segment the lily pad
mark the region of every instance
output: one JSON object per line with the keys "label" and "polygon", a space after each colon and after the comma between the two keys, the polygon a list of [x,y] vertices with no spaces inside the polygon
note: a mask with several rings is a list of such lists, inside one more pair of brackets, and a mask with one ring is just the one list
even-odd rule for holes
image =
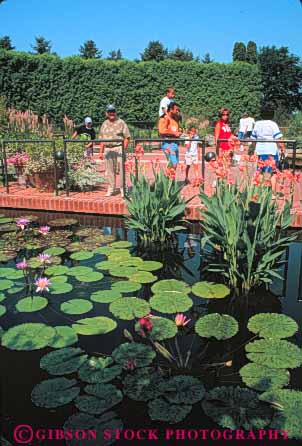
{"label": "lily pad", "polygon": [[6,312],[6,307],[4,305],[0,304],[0,316],[3,316]]}
{"label": "lily pad", "polygon": [[103,233],[100,229],[92,227],[85,227],[87,228],[82,228],[77,230],[75,233],[78,237],[85,237],[102,236],[103,234]]}
{"label": "lily pad", "polygon": [[57,326],[53,327],[55,330],[55,336],[51,342],[49,344],[50,347],[56,348],[60,348],[67,347],[74,344],[79,341],[78,340],[78,336],[77,335],[71,327],[67,326]]}
{"label": "lily pad", "polygon": [[61,218],[59,219],[55,219],[48,222],[48,225],[52,227],[63,227],[72,226],[78,224],[78,220],[77,220],[73,218]]}
{"label": "lily pad", "polygon": [[15,232],[17,229],[17,227],[15,223],[6,223],[8,224],[4,224],[0,225],[0,233],[13,232]]}
{"label": "lily pad", "polygon": [[122,297],[121,293],[117,290],[111,289],[107,290],[103,290],[97,291],[91,294],[90,299],[95,302],[102,303],[110,303],[117,299]]}
{"label": "lily pad", "polygon": [[58,256],[64,253],[65,251],[66,250],[62,247],[52,247],[47,249],[43,252],[46,254],[48,254],[54,256]]}
{"label": "lily pad", "polygon": [[[111,387],[115,387],[108,384],[106,385],[102,384],[103,389],[104,387],[103,397],[101,398],[93,396],[79,396],[75,401],[75,405],[80,411],[95,415],[98,415],[103,413],[109,409],[120,403],[122,399],[122,394],[117,388],[115,393],[111,393],[112,391]],[[107,386],[111,386],[108,389]]]}
{"label": "lily pad", "polygon": [[165,422],[171,424],[175,424],[185,419],[192,409],[192,405],[180,405],[172,404],[168,402],[162,398],[157,398],[148,402],[148,411],[149,415],[152,420]]}
{"label": "lily pad", "polygon": [[145,300],[134,297],[124,297],[117,299],[112,302],[109,307],[109,311],[117,318],[124,320],[131,320],[145,316],[150,313],[150,308],[149,304]]}
{"label": "lily pad", "polygon": [[72,324],[72,327],[75,332],[82,335],[95,335],[104,334],[108,333],[112,331],[116,328],[117,324],[115,321],[107,317],[99,316],[98,317],[94,317],[82,319],[78,320],[76,323]]}
{"label": "lily pad", "polygon": [[55,335],[55,331],[53,327],[48,326],[42,323],[25,323],[13,327],[8,329],[2,338],[2,345],[10,349],[15,350],[35,350],[43,348],[47,346],[53,339]]}
{"label": "lily pad", "polygon": [[135,267],[119,267],[117,264],[116,267],[112,269],[109,270],[109,274],[114,277],[129,277],[133,275],[133,274],[137,272],[137,268]]}
{"label": "lily pad", "polygon": [[46,268],[45,273],[48,275],[54,276],[58,276],[63,275],[67,273],[69,269],[67,266],[61,265],[55,265],[53,266],[49,266],[51,267]]}
{"label": "lily pad", "polygon": [[83,364],[79,370],[79,378],[83,381],[90,383],[106,383],[111,381],[122,374],[122,367],[119,365],[112,365],[113,361],[111,357],[91,357]]}
{"label": "lily pad", "polygon": [[162,268],[163,266],[164,265],[160,262],[156,261],[143,261],[142,263],[138,265],[140,271],[147,271],[149,272],[156,271]]}
{"label": "lily pad", "polygon": [[139,271],[129,276],[129,279],[134,282],[137,282],[143,284],[152,283],[156,281],[157,280],[157,276],[153,275],[151,272],[143,271]]}
{"label": "lily pad", "polygon": [[139,257],[131,257],[128,259],[123,261],[123,266],[132,266],[140,268],[139,267],[145,262]]}
{"label": "lily pad", "polygon": [[253,333],[257,334],[261,337],[273,339],[280,339],[290,337],[294,335],[298,330],[298,325],[293,319],[288,316],[284,314],[272,313],[259,313],[249,319],[248,325],[248,329]]}
{"label": "lily pad", "polygon": [[[8,217],[1,217],[0,220],[0,225],[10,223],[14,221],[12,218]],[[19,218],[18,219],[19,221]]]}
{"label": "lily pad", "polygon": [[55,408],[69,403],[75,399],[80,393],[80,388],[74,386],[78,382],[74,379],[69,379],[63,377],[59,378],[50,379],[43,381],[35,386],[31,394],[31,398],[33,403],[38,407],[51,408]]}
{"label": "lily pad", "polygon": [[187,283],[174,279],[164,279],[166,280],[161,280],[154,284],[151,289],[154,294],[161,294],[165,292],[179,294],[183,295],[185,294],[189,294],[191,290],[191,289]]}
{"label": "lily pad", "polygon": [[152,340],[156,341],[160,341],[172,338],[176,335],[178,330],[176,325],[175,322],[169,319],[161,317],[153,317],[151,323],[152,321],[153,328],[152,326],[151,336]]}
{"label": "lily pad", "polygon": [[129,280],[130,281],[119,281],[112,284],[112,289],[115,290],[116,290],[122,293],[129,293],[137,291],[139,291],[142,287],[141,283],[133,282]]}
{"label": "lily pad", "polygon": [[17,270],[12,268],[2,268],[0,271],[1,275],[0,276],[10,280],[15,280],[23,278],[24,276],[23,272],[21,270]]}
{"label": "lily pad", "polygon": [[128,248],[132,247],[134,245],[131,242],[127,241],[116,241],[111,244],[111,247],[115,249]]}
{"label": "lily pad", "polygon": [[57,281],[58,282],[53,282],[51,286],[50,293],[54,295],[63,294],[65,294],[71,291],[72,291],[73,287],[71,284]]}
{"label": "lily pad", "polygon": [[296,368],[302,365],[302,353],[299,347],[285,340],[273,339],[260,339],[246,345],[245,349],[249,360],[266,367],[279,369],[290,368]]}
{"label": "lily pad", "polygon": [[78,261],[91,259],[94,255],[94,253],[93,252],[85,251],[78,251],[80,252],[76,252],[70,255],[70,258],[74,260],[78,260]]}
{"label": "lily pad", "polygon": [[15,251],[8,251],[4,252],[1,252],[0,255],[0,262],[8,262],[8,261],[13,259],[17,257],[17,252]]}
{"label": "lily pad", "polygon": [[62,275],[58,275],[56,276],[52,276],[50,280],[51,280],[51,286],[55,288],[60,284],[66,283],[68,279],[68,276]]}
{"label": "lily pad", "polygon": [[104,260],[104,261],[96,263],[95,267],[98,269],[103,270],[108,270],[112,269],[114,270],[117,266],[116,261],[106,260]]}
{"label": "lily pad", "polygon": [[74,315],[83,314],[89,312],[93,308],[93,304],[89,301],[84,299],[71,299],[61,304],[60,309],[63,313]]}
{"label": "lily pad", "polygon": [[104,276],[102,273],[93,271],[86,274],[78,274],[74,277],[80,282],[84,282],[87,283],[96,282],[102,280]]}
{"label": "lily pad", "polygon": [[247,386],[260,391],[265,391],[280,388],[288,385],[290,380],[290,375],[288,371],[284,369],[274,369],[258,364],[253,363],[249,363],[242,367],[239,372],[241,377],[243,381]]}
{"label": "lily pad", "polygon": [[94,253],[96,254],[100,254],[108,256],[114,251],[114,249],[110,247],[106,246],[100,246],[102,247],[98,247],[94,249]]}
{"label": "lily pad", "polygon": [[301,428],[302,418],[302,393],[301,391],[285,389],[276,389],[263,393],[260,397],[260,399],[273,405],[274,411],[274,417],[269,428],[276,429],[280,432],[282,431],[287,432],[288,438],[300,440],[302,439],[302,432]]}
{"label": "lily pad", "polygon": [[4,293],[0,293],[0,302],[1,302],[7,298],[7,297]]}
{"label": "lily pad", "polygon": [[239,329],[237,321],[231,316],[217,313],[212,313],[214,314],[209,314],[202,317],[196,322],[195,326],[195,330],[198,335],[202,337],[209,338],[213,337],[219,340],[225,340],[230,338],[236,335]]}
{"label": "lily pad", "polygon": [[152,348],[150,346],[138,343],[133,342],[131,343],[124,343],[119,346],[112,352],[112,356],[116,363],[120,364],[123,366],[130,362],[134,362],[136,367],[139,368],[144,367],[151,364],[156,355]]}
{"label": "lily pad", "polygon": [[[23,284],[21,285],[14,284],[18,286],[15,286],[6,290],[7,293],[11,295],[14,294],[16,294],[23,290],[25,288]],[[1,302],[1,298],[0,300]]]}
{"label": "lily pad", "polygon": [[159,384],[159,390],[170,403],[179,404],[194,404],[202,400],[205,394],[205,390],[204,386],[199,379],[191,376],[179,375],[166,380]]}
{"label": "lily pad", "polygon": [[192,293],[197,296],[202,298],[209,299],[221,299],[227,297],[230,293],[230,289],[226,286],[222,284],[213,283],[211,282],[203,281],[201,282],[195,283],[192,287]]}
{"label": "lily pad", "polygon": [[158,372],[156,372],[149,367],[144,368],[140,368],[136,370],[131,374],[127,374],[123,382],[123,390],[125,395],[132,399],[136,401],[140,401],[145,402],[151,399],[157,398],[161,395],[161,391],[159,390],[159,386],[163,381],[162,375]]}
{"label": "lily pad", "polygon": [[222,387],[217,387],[208,392],[202,403],[202,407],[207,416],[211,418],[222,427],[234,430],[239,429],[249,430],[256,429],[264,429],[271,421],[273,413],[269,406],[259,401],[258,395],[255,391],[237,386],[236,387],[230,386],[224,386]]}
{"label": "lily pad", "polygon": [[177,313],[188,311],[193,305],[193,300],[186,295],[188,294],[181,293],[167,292],[157,294],[151,297],[150,304],[153,309],[162,313],[172,314]]}
{"label": "lily pad", "polygon": [[88,357],[81,348],[66,347],[58,350],[53,351],[43,356],[40,361],[40,367],[45,370],[50,374],[55,375],[63,375],[73,373],[78,370]]}
{"label": "lily pad", "polygon": [[5,279],[1,279],[0,282],[0,290],[3,291],[1,290],[6,290],[12,287],[13,286],[13,282],[10,280]]}
{"label": "lily pad", "polygon": [[91,267],[83,266],[74,266],[76,267],[72,267],[68,269],[67,275],[75,276],[79,275],[80,276],[85,275],[89,273],[93,272],[93,270]]}
{"label": "lily pad", "polygon": [[121,402],[123,398],[122,392],[115,386],[111,384],[105,383],[107,384],[101,383],[94,384],[89,384],[85,386],[84,390],[87,394],[92,395],[98,398],[104,402],[104,408],[106,405],[106,410],[107,410]]}
{"label": "lily pad", "polygon": [[47,306],[49,300],[44,297],[38,296],[32,296],[34,297],[29,297],[21,299],[16,305],[16,309],[20,312],[25,312],[29,313],[39,311]]}

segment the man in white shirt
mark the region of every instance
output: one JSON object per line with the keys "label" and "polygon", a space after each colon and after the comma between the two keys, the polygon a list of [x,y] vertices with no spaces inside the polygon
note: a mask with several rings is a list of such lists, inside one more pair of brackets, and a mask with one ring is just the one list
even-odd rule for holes
{"label": "man in white shirt", "polygon": [[238,137],[239,139],[250,138],[255,122],[254,118],[250,117],[248,113],[246,112],[245,112],[240,120],[239,126]]}
{"label": "man in white shirt", "polygon": [[166,91],[166,96],[161,100],[159,108],[159,117],[160,117],[164,116],[167,112],[167,108],[170,103],[173,102],[173,97],[174,99],[175,93],[173,87],[168,87]]}

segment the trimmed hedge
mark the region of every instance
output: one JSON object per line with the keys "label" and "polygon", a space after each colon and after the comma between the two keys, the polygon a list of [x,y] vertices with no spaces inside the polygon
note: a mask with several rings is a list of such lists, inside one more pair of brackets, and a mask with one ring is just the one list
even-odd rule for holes
{"label": "trimmed hedge", "polygon": [[169,84],[176,88],[176,99],[186,116],[202,114],[212,120],[216,118],[218,109],[225,105],[232,110],[232,119],[235,124],[244,110],[255,116],[259,113],[261,97],[261,79],[257,66],[241,62],[227,64],[171,61],[153,62],[115,61],[93,59],[85,60],[77,56],[65,58],[47,54],[38,56],[19,52],[0,50],[0,95],[7,97],[8,105],[24,110],[29,108],[40,115],[45,113],[57,123],[61,124],[65,113],[76,122],[81,122],[85,115],[90,115],[97,121],[103,121],[105,104],[115,102],[121,116],[128,120],[147,121],[157,120],[159,102]]}

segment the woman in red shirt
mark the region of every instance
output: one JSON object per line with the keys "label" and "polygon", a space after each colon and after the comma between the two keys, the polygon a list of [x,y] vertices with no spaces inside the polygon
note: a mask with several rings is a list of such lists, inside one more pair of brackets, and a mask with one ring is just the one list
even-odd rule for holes
{"label": "woman in red shirt", "polygon": [[[229,118],[230,110],[226,108],[221,108],[218,114],[219,118],[215,126],[215,140],[216,146],[219,139],[225,139],[230,140],[236,137],[232,134],[231,128],[229,122]],[[224,142],[219,142],[219,149],[220,149],[225,153],[226,153],[231,150],[233,146],[230,142],[226,141]]]}

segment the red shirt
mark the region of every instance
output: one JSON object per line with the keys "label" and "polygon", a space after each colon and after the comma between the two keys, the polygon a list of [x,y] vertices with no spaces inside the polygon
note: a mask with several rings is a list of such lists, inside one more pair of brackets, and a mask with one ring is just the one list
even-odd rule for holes
{"label": "red shirt", "polygon": [[[232,132],[229,123],[224,122],[223,120],[219,120],[216,124],[216,129],[218,125],[220,128],[218,139],[230,139],[232,135]],[[228,142],[220,142],[219,144],[219,148],[220,148],[223,150],[230,150],[230,146]]]}

